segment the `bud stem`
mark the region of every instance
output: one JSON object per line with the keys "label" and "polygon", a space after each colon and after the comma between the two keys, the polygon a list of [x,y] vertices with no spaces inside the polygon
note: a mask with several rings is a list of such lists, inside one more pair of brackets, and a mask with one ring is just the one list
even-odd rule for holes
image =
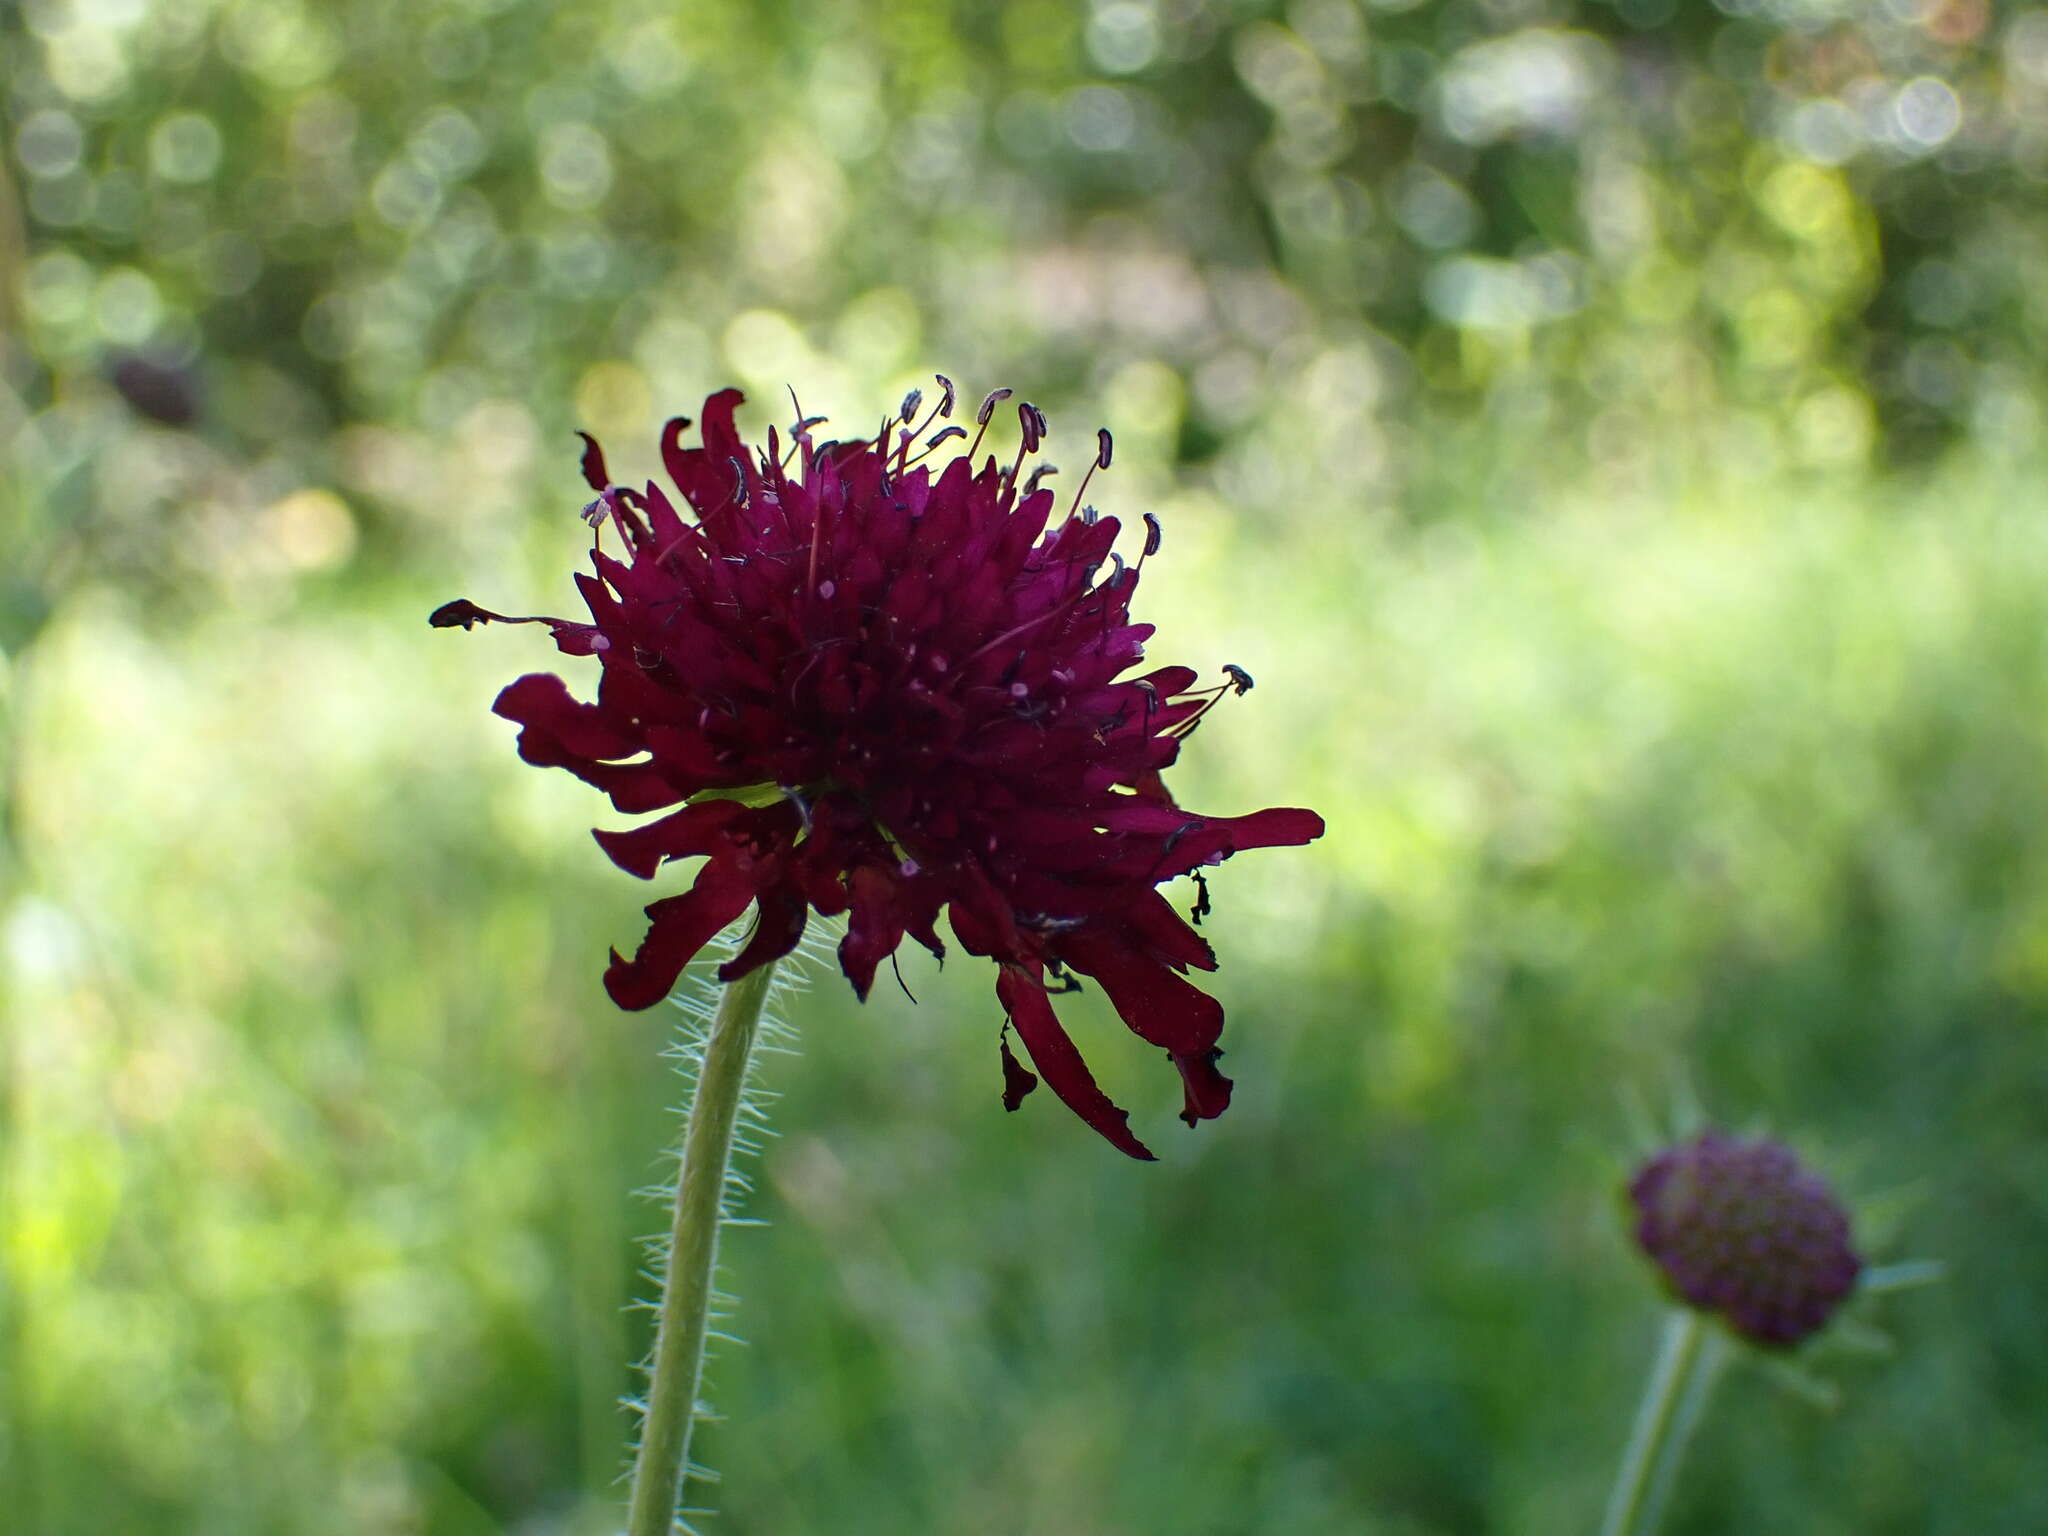
{"label": "bud stem", "polygon": [[714,1269],[737,1114],[760,1019],[775,968],[770,962],[725,986],[706,1044],[690,1109],[673,1215],[644,1420],[629,1498],[627,1536],[671,1536],[687,1473],[689,1442],[696,1413]]}
{"label": "bud stem", "polygon": [[1718,1333],[1710,1336],[1706,1322],[1697,1312],[1678,1306],[1667,1315],[1657,1355],[1614,1483],[1601,1529],[1603,1536],[1647,1536],[1658,1527],[1666,1500],[1723,1360],[1723,1343]]}

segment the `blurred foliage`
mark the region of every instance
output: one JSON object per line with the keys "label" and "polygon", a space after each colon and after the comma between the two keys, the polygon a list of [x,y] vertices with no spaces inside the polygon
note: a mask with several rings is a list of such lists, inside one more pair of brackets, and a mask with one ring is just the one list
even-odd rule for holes
{"label": "blurred foliage", "polygon": [[[1588,1527],[1652,1345],[1654,1302],[1614,1214],[1631,1123],[1688,1102],[1786,1135],[1860,1198],[1874,1255],[1948,1258],[1949,1286],[1878,1303],[1898,1358],[1843,1365],[1835,1420],[1739,1375],[1680,1495],[1680,1530],[1975,1531],[2048,1528],[2037,1428],[2048,1414],[2048,817],[2048,538],[2036,510],[2048,313],[2048,10],[1979,0],[1521,0],[769,4],[20,0],[0,11],[0,1001],[7,1023],[0,1312],[0,1482],[9,1530],[605,1531],[642,1320],[625,1312],[673,1082],[653,1066],[668,1020],[613,1016],[595,978],[644,897],[581,842],[595,797],[520,767],[485,707],[497,683],[549,660],[521,634],[429,635],[426,609],[460,593],[521,612],[565,604],[581,499],[570,427],[605,433],[614,467],[650,466],[656,424],[728,381],[781,421],[785,387],[855,431],[936,369],[1043,401],[1060,444],[1106,418],[1119,441],[1104,508],[1165,518],[1168,558],[1146,576],[1162,656],[1248,665],[1262,687],[1201,735],[1187,768],[1191,803],[1317,805],[1331,836],[1217,880],[1237,1106],[1155,1169],[1131,1170],[1046,1106],[999,1113],[987,975],[905,964],[915,992],[857,1009],[828,978],[805,1003],[753,1232],[729,1248],[750,1349],[718,1363],[717,1529],[766,1532],[1545,1531]],[[1116,1025],[1096,1018],[1091,1056],[1143,1121],[1170,1112]]]}

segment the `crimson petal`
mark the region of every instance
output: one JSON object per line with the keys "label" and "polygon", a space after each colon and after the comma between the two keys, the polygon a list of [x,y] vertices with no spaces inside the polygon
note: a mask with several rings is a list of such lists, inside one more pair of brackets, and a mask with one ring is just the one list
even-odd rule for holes
{"label": "crimson petal", "polygon": [[587,433],[578,431],[577,435],[582,439],[584,446],[580,461],[580,469],[586,483],[592,490],[602,494],[611,484],[602,449],[596,439]]}
{"label": "crimson petal", "polygon": [[752,935],[739,954],[721,966],[717,974],[720,981],[729,983],[791,952],[801,940],[807,923],[808,906],[800,892],[785,883],[761,891],[756,925]]}
{"label": "crimson petal", "polygon": [[753,885],[735,863],[716,859],[705,866],[689,892],[652,903],[644,909],[652,924],[631,962],[614,951],[603,983],[617,1006],[630,1010],[647,1009],[667,997],[687,964],[707,942],[738,917],[755,895]]}
{"label": "crimson petal", "polygon": [[1025,1097],[1036,1088],[1039,1078],[1019,1062],[1010,1047],[1005,1033],[999,1044],[1004,1082],[1002,1101],[1005,1111],[1016,1112]]}
{"label": "crimson petal", "polygon": [[1215,1064],[1223,1053],[1217,1046],[1199,1053],[1169,1053],[1184,1082],[1184,1107],[1180,1117],[1191,1129],[1200,1119],[1212,1119],[1221,1115],[1230,1103],[1234,1082],[1219,1071]]}
{"label": "crimson petal", "polygon": [[[625,758],[640,750],[641,742],[609,721],[599,707],[574,700],[562,678],[553,674],[526,674],[501,690],[492,707],[494,713],[524,726],[520,738],[521,755],[540,766],[560,766],[559,751],[587,759]],[[548,753],[548,760],[542,762],[534,753]]]}
{"label": "crimson petal", "polygon": [[1100,1090],[1080,1054],[1055,1015],[1039,975],[1038,965],[1004,964],[998,974],[997,993],[1034,1064],[1057,1096],[1115,1147],[1138,1160],[1154,1160],[1154,1156],[1128,1128],[1128,1115]]}
{"label": "crimson petal", "polygon": [[867,999],[880,961],[895,952],[906,930],[897,880],[891,873],[869,864],[855,869],[845,880],[850,909],[848,927],[838,949],[841,966],[861,1001]]}
{"label": "crimson petal", "polygon": [[1062,957],[1078,970],[1100,982],[1124,1023],[1143,1039],[1166,1048],[1184,1081],[1184,1122],[1219,1116],[1228,1105],[1233,1084],[1214,1067],[1223,1020],[1222,1005],[1166,966],[1100,934],[1083,932],[1070,936],[1061,947]]}
{"label": "crimson petal", "polygon": [[619,867],[643,879],[652,879],[663,861],[713,853],[719,845],[719,833],[747,807],[733,800],[716,799],[693,804],[655,821],[622,831],[594,830],[593,837]]}

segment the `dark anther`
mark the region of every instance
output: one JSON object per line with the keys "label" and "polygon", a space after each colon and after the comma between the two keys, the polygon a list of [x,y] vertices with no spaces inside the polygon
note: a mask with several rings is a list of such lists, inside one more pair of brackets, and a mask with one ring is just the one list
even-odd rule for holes
{"label": "dark anther", "polygon": [[942,374],[934,374],[935,379],[942,387],[942,395],[937,414],[943,418],[950,418],[955,405],[955,387],[951,379]]}
{"label": "dark anther", "polygon": [[1113,449],[1113,439],[1107,428],[1098,428],[1098,448],[1097,467],[1104,469],[1110,468]]}
{"label": "dark anther", "polygon": [[1156,686],[1148,680],[1140,679],[1133,683],[1145,696],[1145,712],[1148,719],[1159,707],[1159,698]]}
{"label": "dark anther", "polygon": [[1144,555],[1150,556],[1159,550],[1163,537],[1163,530],[1160,521],[1154,514],[1148,512],[1142,515],[1148,531],[1144,547]]}
{"label": "dark anther", "polygon": [[1190,920],[1199,927],[1203,918],[1211,914],[1213,910],[1206,878],[1200,870],[1192,871],[1192,877],[1197,888],[1198,898],[1190,912]]}
{"label": "dark anther", "polygon": [[747,500],[747,485],[746,466],[740,458],[728,456],[728,461],[733,471],[735,478],[733,497],[736,504],[744,506]]}
{"label": "dark anther", "polygon": [[1254,685],[1253,677],[1244,668],[1231,664],[1225,664],[1223,670],[1229,678],[1237,696],[1241,696],[1251,691]]}
{"label": "dark anther", "polygon": [[1083,988],[1079,980],[1068,972],[1061,961],[1057,959],[1048,959],[1047,968],[1052,980],[1058,983],[1057,987],[1048,985],[1045,990],[1051,995],[1064,995],[1081,993]]}
{"label": "dark anther", "polygon": [[1041,481],[1046,477],[1058,473],[1058,467],[1050,463],[1042,463],[1036,466],[1025,482],[1022,494],[1028,497],[1038,489]]}
{"label": "dark anther", "polygon": [[925,445],[926,449],[934,449],[955,435],[963,439],[968,435],[963,427],[955,424],[944,428],[927,439]]}
{"label": "dark anther", "polygon": [[442,605],[429,614],[430,627],[441,628],[461,627],[466,630],[479,623],[545,623],[557,628],[558,633],[566,629],[582,630],[586,626],[573,626],[556,619],[528,616],[510,616],[484,609],[467,599],[458,599]]}
{"label": "dark anther", "polygon": [[1018,412],[1023,438],[1024,450],[1028,453],[1035,452],[1048,431],[1047,421],[1043,413],[1031,402],[1020,402]]}
{"label": "dark anther", "polygon": [[601,446],[590,434],[578,431],[577,435],[582,439],[585,446],[580,462],[581,471],[586,483],[592,490],[601,493],[611,484]]}
{"label": "dark anther", "polygon": [[922,390],[913,388],[905,396],[899,410],[899,419],[906,423],[910,422],[922,401]]}
{"label": "dark anther", "polygon": [[1000,388],[988,394],[977,413],[977,425],[986,426],[991,419],[996,405],[1014,393],[1010,388]]}
{"label": "dark anther", "polygon": [[1168,834],[1162,845],[1161,852],[1162,858],[1171,851],[1186,834],[1203,826],[1204,822],[1199,819],[1192,819],[1182,823]]}
{"label": "dark anther", "polygon": [[1126,566],[1120,555],[1112,552],[1110,557],[1115,567],[1111,576],[1104,584],[1109,591],[1121,590],[1128,573]]}
{"label": "dark anther", "polygon": [[437,628],[462,627],[466,632],[477,623],[489,621],[493,616],[467,599],[458,599],[442,605],[433,611],[429,618],[430,626]]}

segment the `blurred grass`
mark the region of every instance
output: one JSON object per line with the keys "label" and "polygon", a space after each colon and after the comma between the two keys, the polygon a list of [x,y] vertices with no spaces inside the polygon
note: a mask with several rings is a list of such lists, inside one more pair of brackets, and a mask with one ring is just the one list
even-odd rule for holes
{"label": "blurred grass", "polygon": [[1644,1136],[1700,1113],[1785,1135],[1851,1195],[1871,1257],[1946,1260],[1946,1284],[1862,1304],[1897,1354],[1822,1356],[1842,1405],[1828,1418],[1752,1369],[1730,1379],[1679,1494],[1676,1532],[2042,1530],[2048,1274],[2048,535],[2040,516],[2048,11],[1984,6],[1222,3],[756,6],[32,3],[0,10],[0,1020],[0,1528],[30,1532],[593,1533],[613,1529],[647,1204],[673,1131],[666,1017],[617,1015],[597,979],[649,896],[585,841],[599,798],[518,763],[489,699],[555,653],[523,631],[430,634],[424,614],[458,594],[517,612],[562,610],[580,548],[572,425],[598,429],[621,477],[652,470],[658,421],[737,381],[755,427],[785,418],[784,384],[851,432],[941,366],[970,394],[1006,382],[1047,406],[1055,460],[1106,420],[1118,442],[1103,509],[1165,522],[1141,601],[1164,659],[1257,676],[1194,740],[1177,791],[1203,810],[1314,805],[1327,838],[1232,864],[1214,882],[1233,1110],[1182,1136],[1173,1077],[1090,997],[1069,1000],[1097,1071],[1167,1156],[1133,1169],[1043,1097],[1002,1114],[987,969],[904,957],[909,989],[860,1006],[828,975],[803,1002],[753,1214],[726,1249],[744,1337],[714,1364],[713,1529],[737,1532],[1552,1532],[1591,1526],[1654,1341],[1658,1301],[1621,1228],[1617,1189]]}

